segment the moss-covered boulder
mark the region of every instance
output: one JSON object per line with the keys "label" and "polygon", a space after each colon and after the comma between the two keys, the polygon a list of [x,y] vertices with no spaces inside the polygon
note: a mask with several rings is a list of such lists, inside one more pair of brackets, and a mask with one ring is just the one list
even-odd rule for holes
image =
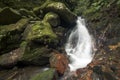
{"label": "moss-covered boulder", "polygon": [[22,34],[21,34],[24,30],[29,20],[27,19],[23,19],[19,20],[16,24],[12,24],[8,25],[0,26],[0,54],[2,54],[10,51],[11,50],[16,48],[20,46],[19,45],[21,41]]}
{"label": "moss-covered boulder", "polygon": [[55,69],[51,69],[53,68],[49,69],[41,73],[39,73],[34,76],[32,76],[34,77],[29,80],[57,80],[56,76],[56,72]]}
{"label": "moss-covered boulder", "polygon": [[27,40],[35,42],[38,42],[44,44],[55,43],[56,44],[58,42],[56,34],[53,32],[51,27],[49,23],[44,21],[37,21],[39,22],[35,22],[32,26],[30,26],[27,28],[26,29],[24,33],[24,39]]}
{"label": "moss-covered boulder", "polygon": [[20,21],[21,17],[19,13],[15,10],[11,9],[13,8],[6,7],[1,10],[0,11],[0,25],[4,25],[5,23],[5,25],[13,23],[16,23],[19,19]]}
{"label": "moss-covered boulder", "polygon": [[54,2],[49,4],[42,10],[47,11],[52,11],[60,15],[60,16],[65,22],[69,23],[73,23],[76,19],[76,15],[71,12],[65,5],[66,4],[64,4],[60,2]]}
{"label": "moss-covered boulder", "polygon": [[50,23],[51,26],[56,27],[56,26],[60,25],[60,20],[59,16],[55,13],[51,12],[48,12],[45,16],[43,20]]}
{"label": "moss-covered boulder", "polygon": [[77,18],[76,15],[69,10],[64,3],[58,2],[52,2],[48,0],[49,1],[47,1],[40,7],[34,9],[34,11],[36,14],[40,13],[40,9],[41,10],[45,13],[49,12],[53,12],[58,14],[62,20],[63,20],[67,23],[71,23],[75,22],[76,18]]}
{"label": "moss-covered boulder", "polygon": [[51,50],[47,48],[44,46],[31,42],[29,42],[23,41],[21,44],[21,49],[24,50],[22,54],[23,54],[20,60],[19,61],[25,65],[45,65],[49,63],[49,59],[51,51]]}

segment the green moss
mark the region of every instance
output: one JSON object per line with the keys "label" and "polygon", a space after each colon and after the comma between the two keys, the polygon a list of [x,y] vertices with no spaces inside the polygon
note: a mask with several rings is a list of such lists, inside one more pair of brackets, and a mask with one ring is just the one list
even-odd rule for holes
{"label": "green moss", "polygon": [[60,25],[60,20],[59,16],[55,13],[51,12],[48,12],[45,16],[43,20],[46,22],[49,22],[51,26],[54,26],[52,27]]}
{"label": "green moss", "polygon": [[43,9],[44,12],[48,12],[51,11],[57,13],[60,17],[62,19],[67,23],[73,23],[76,19],[76,15],[69,10],[64,3],[58,2],[53,2],[51,3],[50,3],[45,7]]}
{"label": "green moss", "polygon": [[29,49],[31,48],[27,48],[27,50],[26,49],[25,53],[22,58],[23,60],[27,61],[31,61],[35,59],[37,59],[45,53],[44,51],[46,51],[46,48],[42,47],[43,48],[37,48],[30,50],[28,50]]}
{"label": "green moss", "polygon": [[24,30],[26,26],[24,26],[28,23],[28,19],[23,19],[19,20],[16,24],[12,24],[8,25],[0,26],[0,41],[1,45],[0,46],[0,50],[1,54],[5,52],[7,52],[19,46],[19,45],[21,41],[22,33]]}
{"label": "green moss", "polygon": [[16,24],[5,25],[1,26],[3,25],[0,26],[0,30],[5,31],[9,31],[18,30],[22,30],[20,29],[24,27],[23,26],[28,22],[28,19],[23,19],[19,20]]}
{"label": "green moss", "polygon": [[20,48],[23,50],[23,55],[21,59],[19,60],[23,62],[23,63],[27,63],[35,65],[41,65],[45,64],[49,62],[50,50],[51,49],[48,49],[45,47],[41,45],[38,45],[34,43],[26,41],[23,41],[21,44]]}
{"label": "green moss", "polygon": [[56,42],[57,41],[57,37],[55,33],[53,32],[51,27],[49,23],[48,22],[40,21],[42,22],[37,22],[32,26],[31,26],[30,30],[27,35],[26,38],[26,40],[33,41],[35,41],[47,43]]}
{"label": "green moss", "polygon": [[53,80],[55,73],[55,69],[50,69],[48,70],[43,72],[36,75],[31,79],[29,80]]}
{"label": "green moss", "polygon": [[73,23],[76,19],[76,15],[70,11],[64,3],[60,2],[56,2],[48,0],[43,4],[43,5],[34,9],[34,11],[37,15],[40,14],[40,11],[44,12],[42,13],[52,12],[57,13],[60,17],[60,18],[66,22],[67,23]]}

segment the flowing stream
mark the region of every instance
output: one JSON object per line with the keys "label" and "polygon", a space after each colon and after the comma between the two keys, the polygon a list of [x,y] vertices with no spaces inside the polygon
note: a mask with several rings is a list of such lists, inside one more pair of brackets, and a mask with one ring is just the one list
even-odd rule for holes
{"label": "flowing stream", "polygon": [[89,33],[85,25],[85,23],[84,19],[83,19],[80,17],[79,16],[76,22],[77,23],[75,27],[70,34],[67,42],[65,48],[66,51],[68,56],[69,56],[70,64],[69,62],[70,71],[76,71],[77,69],[86,67],[88,63],[89,64],[92,60],[93,56],[93,43],[92,38]]}

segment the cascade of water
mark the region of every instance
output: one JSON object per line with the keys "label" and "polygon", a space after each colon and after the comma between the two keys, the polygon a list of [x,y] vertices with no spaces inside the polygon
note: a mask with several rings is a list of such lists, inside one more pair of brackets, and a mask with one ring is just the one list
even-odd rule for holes
{"label": "cascade of water", "polygon": [[80,17],[78,17],[76,24],[77,22],[77,24],[69,36],[68,40],[66,44],[65,49],[67,53],[68,57],[69,55],[70,64],[69,62],[70,71],[76,71],[77,69],[86,67],[88,63],[89,64],[92,60],[93,56],[92,52],[92,48],[93,44],[92,39],[85,25],[85,23],[84,19],[83,19]]}

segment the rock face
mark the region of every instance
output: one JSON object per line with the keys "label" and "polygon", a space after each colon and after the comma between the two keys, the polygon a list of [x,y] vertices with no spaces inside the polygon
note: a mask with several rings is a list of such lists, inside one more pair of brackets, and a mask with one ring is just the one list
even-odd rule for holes
{"label": "rock face", "polygon": [[22,34],[21,34],[24,30],[26,26],[26,24],[27,24],[29,20],[27,19],[23,19],[19,20],[16,24],[12,24],[8,25],[0,26],[0,54],[2,54],[11,50],[19,46],[19,45],[21,41]]}
{"label": "rock face", "polygon": [[20,14],[16,11],[10,8],[7,7],[1,10],[0,11],[0,23],[1,25],[5,25],[15,23],[19,20],[21,19],[21,18]]}
{"label": "rock face", "polygon": [[57,76],[55,70],[56,69],[49,69],[45,71],[42,73],[40,73],[36,75],[31,79],[29,80],[57,80]]}
{"label": "rock face", "polygon": [[68,67],[68,61],[65,55],[62,54],[56,51],[55,50],[50,58],[50,63],[51,67],[56,69],[60,74],[64,74],[64,73]]}
{"label": "rock face", "polygon": [[48,12],[45,16],[43,20],[46,22],[49,22],[51,26],[55,27],[59,25],[60,25],[60,20],[59,16],[55,13],[51,12]]}

